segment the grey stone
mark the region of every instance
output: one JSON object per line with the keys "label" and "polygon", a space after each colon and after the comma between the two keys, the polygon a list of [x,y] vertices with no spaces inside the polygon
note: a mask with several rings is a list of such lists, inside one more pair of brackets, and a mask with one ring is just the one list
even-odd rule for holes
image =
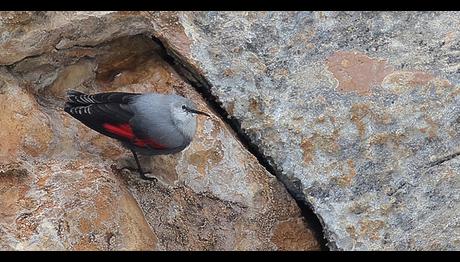
{"label": "grey stone", "polygon": [[460,110],[459,81],[460,12],[195,12],[181,14],[181,22],[190,41],[190,53],[182,57],[209,82],[211,93],[217,98],[229,115],[240,122],[242,130],[264,155],[271,158],[279,176],[288,186],[299,180],[301,188],[289,188],[310,203],[323,224],[331,249],[348,250],[460,250],[460,182],[459,159],[456,155],[460,150],[459,122]]}

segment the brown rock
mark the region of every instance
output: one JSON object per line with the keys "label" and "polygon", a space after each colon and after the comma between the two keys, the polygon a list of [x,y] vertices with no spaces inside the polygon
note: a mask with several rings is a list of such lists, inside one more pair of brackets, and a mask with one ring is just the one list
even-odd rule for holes
{"label": "brown rock", "polygon": [[2,165],[0,172],[0,199],[3,204],[1,213],[0,228],[5,232],[3,245],[9,246],[8,249],[23,250],[155,250],[157,240],[144,218],[143,214],[130,194],[102,164],[96,167],[87,161],[69,162],[67,166],[61,162],[49,161],[46,163],[42,162],[33,167],[26,163],[20,163],[13,165]]}
{"label": "brown rock", "polygon": [[[24,153],[32,157],[38,157],[46,153],[52,138],[52,132],[49,124],[49,120],[45,114],[38,109],[38,105],[32,95],[20,89],[17,82],[13,80],[5,71],[0,78],[4,78],[8,79],[5,83],[0,94],[0,110],[2,110],[2,114],[0,114],[0,122],[2,126],[0,130],[0,164],[8,163],[15,160],[19,156]],[[30,133],[30,128],[33,128],[34,132]]]}
{"label": "brown rock", "polygon": [[272,237],[272,241],[276,243],[280,250],[309,250],[317,248],[317,244],[315,241],[307,242],[305,241],[312,232],[305,228],[304,223],[306,222],[301,218],[299,218],[294,221],[290,221],[282,222],[276,227],[274,235]]}
{"label": "brown rock", "polygon": [[[161,56],[161,48],[146,35],[131,36],[149,29],[160,37],[168,38],[179,51],[187,53],[187,42],[175,12],[158,13],[152,17],[142,12],[70,12],[60,13],[45,12],[39,20],[34,13],[11,14],[11,19],[3,21],[14,30],[21,26],[13,20],[22,21],[24,28],[15,31],[15,36],[2,40],[0,47],[9,48],[0,53],[0,63],[10,64],[9,69],[0,71],[0,100],[4,114],[0,115],[0,123],[8,128],[1,130],[0,173],[0,202],[7,203],[0,208],[0,248],[18,250],[273,250],[281,249],[316,250],[319,246],[306,221],[302,220],[299,208],[281,184],[258,163],[256,158],[243,147],[229,128],[210,110],[200,94],[184,81]],[[210,119],[199,117],[196,137],[190,146],[181,153],[168,156],[142,157],[142,162],[159,180],[157,184],[140,180],[137,173],[121,170],[124,165],[133,165],[132,155],[115,141],[88,128],[62,111],[64,92],[70,88],[86,92],[113,91],[175,93],[191,98],[201,109],[213,115]],[[44,28],[50,29],[33,47],[28,44]],[[170,26],[177,25],[176,31],[166,31],[161,28],[166,24]],[[17,41],[26,42],[24,46],[13,47]],[[6,53],[15,53],[7,58]]]}

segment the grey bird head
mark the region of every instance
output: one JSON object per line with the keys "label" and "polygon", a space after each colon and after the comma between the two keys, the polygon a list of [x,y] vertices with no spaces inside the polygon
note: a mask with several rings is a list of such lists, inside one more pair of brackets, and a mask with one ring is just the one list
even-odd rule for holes
{"label": "grey bird head", "polygon": [[199,114],[204,115],[210,117],[210,115],[204,112],[200,111],[196,109],[196,105],[190,100],[181,96],[175,96],[170,105],[172,119],[174,123],[181,132],[188,138],[192,138],[196,130],[196,116]]}

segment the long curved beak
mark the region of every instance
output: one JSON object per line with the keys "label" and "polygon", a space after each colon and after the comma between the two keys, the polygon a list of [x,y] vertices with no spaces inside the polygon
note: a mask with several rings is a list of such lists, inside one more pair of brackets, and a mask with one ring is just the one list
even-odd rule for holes
{"label": "long curved beak", "polygon": [[210,117],[211,117],[210,115],[204,112],[196,110],[186,107],[187,111],[197,114],[207,115],[205,116]]}

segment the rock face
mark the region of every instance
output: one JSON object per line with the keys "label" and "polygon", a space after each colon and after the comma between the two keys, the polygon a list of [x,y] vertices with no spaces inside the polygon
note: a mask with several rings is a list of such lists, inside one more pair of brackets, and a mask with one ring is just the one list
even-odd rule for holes
{"label": "rock face", "polygon": [[[152,35],[167,42],[167,47],[184,56],[189,55],[188,42],[176,13],[100,12],[1,12],[0,17],[0,65],[0,104],[2,112],[0,116],[0,218],[0,250],[319,250],[319,244],[298,206],[281,183],[261,166],[237,139],[232,131],[207,105],[204,99],[163,59],[162,50],[150,37]],[[122,166],[134,164],[130,153],[111,139],[90,130],[62,111],[64,95],[69,88],[86,92],[115,91],[176,93],[191,98],[202,110],[211,113],[212,118],[199,118],[196,137],[187,149],[176,155],[142,158],[142,162],[160,180],[156,184],[140,180],[137,174],[122,170]]]}
{"label": "rock face", "polygon": [[180,20],[189,41],[189,53],[183,52],[178,57],[189,63],[188,67],[202,75],[211,91],[230,115],[241,123],[242,130],[279,171],[279,176],[291,190],[310,203],[323,224],[326,236],[332,249],[347,250],[460,250],[460,159],[460,70],[460,14],[456,12],[196,12],[180,14]]}
{"label": "rock face", "polygon": [[320,248],[307,222],[286,190],[240,143],[227,125],[214,112],[212,119],[200,118],[196,139],[188,149],[177,155],[141,159],[160,179],[156,185],[141,181],[133,174],[121,170],[122,165],[133,165],[130,155],[113,141],[85,128],[61,111],[65,91],[72,88],[88,92],[120,90],[124,91],[178,93],[191,98],[205,111],[211,111],[201,96],[166,63],[160,47],[150,37],[159,40],[176,62],[182,64],[182,76],[216,98],[227,113],[241,125],[241,130],[267,159],[291,193],[308,203],[322,222],[329,247],[335,250],[460,250],[460,159],[460,63],[460,16],[457,12],[61,12],[2,12],[0,16],[0,99],[2,108],[0,138],[0,201],[7,204],[0,208],[0,249],[83,249],[230,250],[285,249],[308,250]]}

